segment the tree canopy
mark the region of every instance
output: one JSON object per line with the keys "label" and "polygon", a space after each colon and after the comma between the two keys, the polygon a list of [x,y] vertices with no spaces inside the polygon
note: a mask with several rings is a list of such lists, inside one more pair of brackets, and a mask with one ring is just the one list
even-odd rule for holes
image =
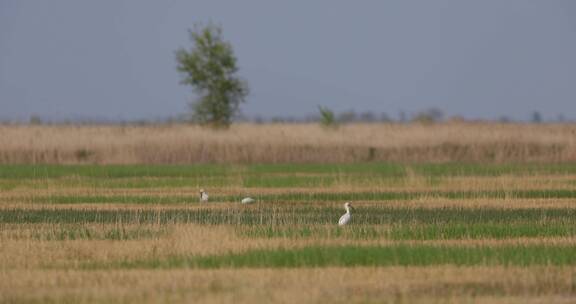
{"label": "tree canopy", "polygon": [[236,75],[238,70],[237,61],[230,43],[223,40],[221,27],[210,24],[204,27],[196,26],[194,30],[189,31],[193,47],[188,51],[181,48],[176,51],[177,69],[183,76],[181,83],[192,87],[198,98],[191,105],[193,112],[193,117],[195,121],[215,127],[227,127],[231,124],[233,116],[239,111],[240,104],[244,102],[249,90],[247,83]]}

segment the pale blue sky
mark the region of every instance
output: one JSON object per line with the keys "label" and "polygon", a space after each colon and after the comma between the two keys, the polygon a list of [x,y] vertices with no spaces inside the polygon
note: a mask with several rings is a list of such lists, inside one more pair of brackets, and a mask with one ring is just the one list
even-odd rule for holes
{"label": "pale blue sky", "polygon": [[174,50],[190,46],[187,29],[200,22],[212,22],[222,25],[225,38],[233,44],[240,66],[240,74],[249,82],[252,92],[242,110],[248,116],[301,116],[317,112],[317,105],[327,106],[338,112],[348,110],[386,112],[395,118],[401,110],[409,114],[431,107],[441,108],[447,115],[462,115],[469,118],[495,119],[504,115],[517,119],[526,119],[537,109],[547,120],[561,115],[576,119],[576,1],[567,0],[397,1],[179,1],[68,0],[34,1],[0,0],[0,119],[26,119],[33,114],[60,119],[82,117],[121,119],[155,118],[176,115],[188,109],[186,103],[193,97],[190,88],[178,84],[180,78],[175,69]]}

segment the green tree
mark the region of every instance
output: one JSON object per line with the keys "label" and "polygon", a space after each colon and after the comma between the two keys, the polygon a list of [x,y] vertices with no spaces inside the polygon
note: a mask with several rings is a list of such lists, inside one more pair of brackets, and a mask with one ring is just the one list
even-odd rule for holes
{"label": "green tree", "polygon": [[238,69],[236,64],[237,60],[230,43],[223,40],[221,27],[210,24],[204,27],[196,26],[194,30],[189,31],[193,47],[188,51],[183,48],[176,50],[177,70],[183,75],[182,84],[191,85],[198,98],[191,104],[194,120],[218,128],[229,126],[234,115],[238,112],[240,103],[245,102],[245,98],[248,94],[248,84],[236,75]]}

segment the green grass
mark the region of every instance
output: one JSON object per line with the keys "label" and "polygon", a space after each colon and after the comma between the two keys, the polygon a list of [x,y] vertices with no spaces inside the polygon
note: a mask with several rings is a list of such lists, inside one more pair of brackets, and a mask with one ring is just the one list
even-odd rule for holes
{"label": "green grass", "polygon": [[232,166],[196,164],[198,165],[0,165],[0,178],[27,179],[35,179],[58,178],[74,176],[81,177],[116,178],[140,177],[189,177],[212,176],[221,176],[230,174],[234,167]]}
{"label": "green grass", "polygon": [[72,176],[68,176],[57,178],[35,179],[28,178],[26,179],[0,179],[0,190],[11,190],[17,188],[43,189],[56,188],[86,188],[109,189],[140,189],[163,188],[193,188],[198,189],[201,187],[223,187],[229,185],[238,184],[235,178],[231,177],[219,176],[193,177],[145,177],[137,178],[135,177],[121,178],[84,177]]}
{"label": "green grass", "polygon": [[326,175],[349,174],[361,174],[376,175],[386,177],[401,177],[405,176],[405,166],[400,164],[384,163],[356,163],[354,164],[260,164],[250,165],[246,167],[246,173],[251,175],[256,174],[262,175],[275,174],[293,174],[297,173],[310,174],[322,174]]}
{"label": "green grass", "polygon": [[[308,225],[312,224],[323,225],[336,223],[342,212],[340,208],[330,207],[315,207],[308,205],[281,207],[275,206],[239,206],[223,209],[176,209],[154,210],[145,209],[133,210],[117,209],[119,210],[69,209],[0,209],[0,223],[142,223],[188,223],[211,224],[253,225]],[[538,208],[516,209],[482,208],[398,208],[383,205],[358,208],[353,215],[352,225],[360,224],[365,225],[390,224],[425,224],[442,225],[459,223],[468,225],[476,223],[512,223],[525,222],[538,224],[551,222],[576,224],[576,209],[570,208]]]}
{"label": "green grass", "polygon": [[[358,164],[271,164],[237,165],[204,164],[190,165],[0,165],[0,190],[11,190],[17,188],[46,189],[53,188],[141,189],[152,188],[203,188],[233,186],[249,188],[315,188],[328,187],[340,184],[349,185],[405,185],[408,171],[423,178],[429,186],[440,186],[446,178],[457,176],[484,176],[493,177],[503,175],[530,176],[547,175],[576,175],[576,163],[556,164],[403,164],[377,163],[360,163]],[[485,196],[493,198],[514,197],[576,197],[575,191],[539,190],[533,193],[520,191],[511,192],[497,191],[484,192]],[[407,194],[403,193],[358,193],[347,195],[349,199],[409,199],[428,194],[424,193]],[[476,197],[476,193],[469,192],[457,193],[442,193],[432,194],[464,199]],[[309,199],[332,200],[336,197],[328,193],[314,195]],[[279,199],[290,200],[293,195],[269,199]],[[309,197],[296,195],[298,199]]]}
{"label": "green grass", "polygon": [[364,175],[393,178],[401,178],[406,176],[407,168],[424,177],[453,176],[479,176],[520,175],[553,174],[559,175],[576,174],[576,163],[542,164],[482,164],[460,163],[432,164],[406,164],[380,163],[357,163],[353,164],[265,164],[243,165],[200,164],[190,165],[27,165],[0,165],[0,178],[7,179],[35,179],[58,178],[73,176],[82,177],[112,178],[147,177],[184,177],[189,178],[211,176],[253,176],[309,174],[331,176],[343,175],[360,176]]}
{"label": "green grass", "polygon": [[443,164],[416,164],[411,166],[416,173],[425,176],[489,176],[512,175],[531,175],[546,174],[557,175],[576,174],[576,163],[559,163],[555,164],[523,163],[490,164],[452,163],[445,163]]}
{"label": "green grass", "polygon": [[250,188],[262,187],[267,188],[279,188],[302,187],[311,188],[332,186],[335,182],[337,177],[329,176],[261,176],[248,176],[243,179],[243,186]]}
{"label": "green grass", "polygon": [[437,225],[419,225],[415,226],[405,225],[393,228],[389,234],[389,238],[396,240],[436,240],[459,239],[502,239],[527,238],[572,237],[576,235],[576,228],[573,222],[566,222],[560,223],[552,221],[536,222],[532,223],[527,221],[518,223],[477,223],[469,225],[461,223]]}
{"label": "green grass", "polygon": [[371,240],[380,239],[403,240],[450,240],[473,239],[501,239],[549,237],[571,237],[576,236],[576,228],[574,223],[566,222],[547,221],[536,223],[519,222],[507,223],[476,223],[472,224],[452,223],[446,223],[441,225],[429,224],[397,224],[390,227],[382,227],[371,225],[361,225],[342,227],[312,225],[294,226],[251,226],[243,228],[237,231],[240,236],[252,238],[286,238],[299,239],[306,238]]}
{"label": "green grass", "polygon": [[87,178],[83,179],[69,180],[62,186],[67,187],[74,186],[79,187],[84,186],[107,189],[120,189],[124,188],[139,189],[162,188],[179,188],[190,187],[194,188],[205,187],[221,187],[235,183],[233,179],[221,176],[207,176],[205,177],[171,177],[135,178],[116,178],[112,179],[94,178]]}
{"label": "green grass", "polygon": [[[266,203],[305,202],[333,202],[356,201],[395,201],[425,199],[437,199],[442,198],[456,200],[479,199],[547,199],[576,198],[576,190],[560,189],[543,190],[484,191],[434,191],[412,192],[354,192],[336,193],[332,192],[318,193],[308,193],[304,192],[271,194],[253,196],[259,201]],[[124,204],[171,204],[198,203],[198,196],[181,195],[146,196],[140,195],[50,195],[48,196],[31,196],[27,198],[5,198],[0,201],[17,201],[41,204],[111,203]],[[224,196],[212,194],[210,202],[238,202],[242,199],[242,195],[228,195]]]}
{"label": "green grass", "polygon": [[313,246],[295,249],[264,249],[252,250],[245,252],[211,256],[182,256],[156,257],[139,260],[132,259],[108,264],[85,264],[85,268],[104,268],[108,267],[119,268],[246,268],[324,267],[385,266],[411,266],[452,265],[465,266],[488,265],[523,266],[544,265],[576,265],[576,247],[567,245],[559,246],[525,245],[489,246],[450,246],[428,245],[395,245],[391,246]]}
{"label": "green grass", "polygon": [[47,226],[32,226],[27,229],[23,229],[20,226],[15,228],[5,225],[2,227],[4,239],[19,240],[61,241],[66,240],[70,241],[77,240],[117,240],[115,241],[127,240],[146,239],[159,238],[166,235],[168,232],[167,226],[154,226],[154,227],[142,225],[135,226],[115,225],[112,227],[101,227],[87,226],[83,224],[65,225],[56,225]]}
{"label": "green grass", "polygon": [[[434,191],[412,192],[395,192],[391,191],[385,192],[353,192],[337,193],[333,192],[317,193],[291,193],[259,196],[260,200],[271,201],[368,201],[381,201],[404,200],[411,200],[423,198],[471,199],[478,198],[506,199],[509,198],[576,198],[576,190],[558,189],[546,189],[542,190],[521,190],[499,191]],[[223,197],[224,201],[228,198]]]}
{"label": "green grass", "polygon": [[32,197],[30,198],[31,202],[41,204],[83,204],[87,203],[92,204],[141,204],[145,205],[150,204],[155,204],[159,205],[166,204],[181,204],[198,203],[199,199],[198,196],[155,196],[133,195],[113,195],[109,196],[93,195],[66,195],[62,196],[46,196]]}

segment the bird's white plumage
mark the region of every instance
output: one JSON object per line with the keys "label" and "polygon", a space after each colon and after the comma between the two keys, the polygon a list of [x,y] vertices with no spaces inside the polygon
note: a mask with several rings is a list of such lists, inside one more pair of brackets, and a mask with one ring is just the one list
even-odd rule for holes
{"label": "bird's white plumage", "polygon": [[208,202],[208,198],[209,198],[208,194],[202,189],[200,191],[200,202]]}
{"label": "bird's white plumage", "polygon": [[347,201],[344,205],[345,210],[346,208],[346,213],[340,217],[339,222],[338,220],[338,225],[341,226],[345,225],[349,223],[351,219],[350,208],[350,203],[348,202]]}
{"label": "bird's white plumage", "polygon": [[243,204],[250,204],[255,202],[255,200],[253,198],[247,197],[241,200],[242,205]]}

